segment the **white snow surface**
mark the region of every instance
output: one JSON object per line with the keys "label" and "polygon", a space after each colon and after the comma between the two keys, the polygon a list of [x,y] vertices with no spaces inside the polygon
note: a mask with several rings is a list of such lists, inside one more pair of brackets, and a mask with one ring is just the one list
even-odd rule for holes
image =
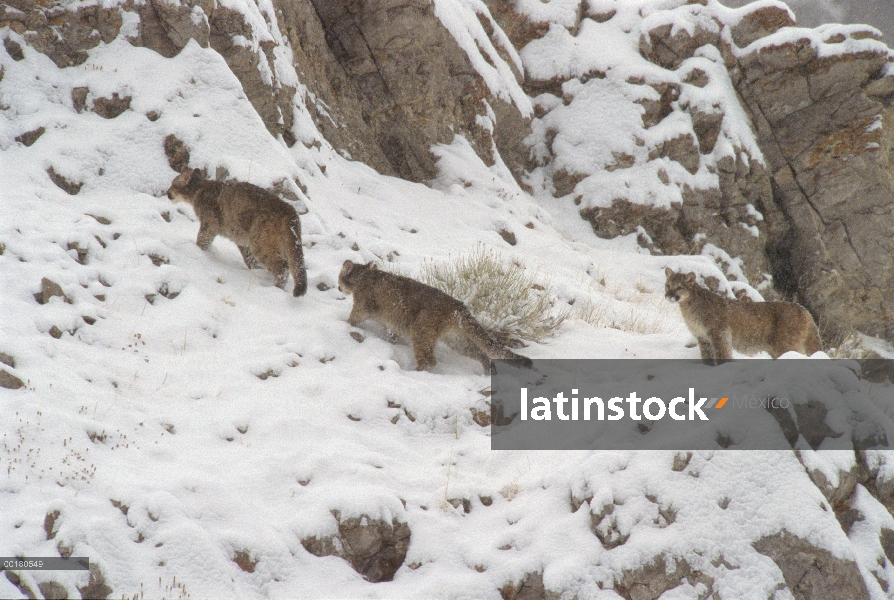
{"label": "white snow surface", "polygon": [[[767,598],[785,583],[779,568],[750,544],[784,529],[860,565],[873,598],[886,597],[872,573],[894,582],[894,566],[879,566],[878,530],[894,527],[894,519],[866,492],[857,496],[865,519],[846,536],[794,452],[699,452],[682,472],[672,471],[673,452],[491,452],[489,430],[474,423],[471,409],[487,410],[479,364],[440,347],[434,372],[415,372],[410,346],[390,343],[370,324],[358,344],[346,319],[352,302],[335,285],[342,261],[383,260],[413,274],[425,260],[463,253],[479,243],[521,263],[554,286],[558,303],[591,303],[605,315],[594,325],[571,318],[551,341],[519,350],[532,358],[697,358],[677,309],[662,299],[665,266],[726,280],[710,257],[652,257],[640,250],[632,236],[610,242],[597,239],[571,203],[523,193],[500,164],[488,169],[462,138],[437,149],[442,175],[429,187],[379,175],[364,165],[341,158],[329,146],[288,148],[270,136],[221,56],[192,42],[171,60],[120,39],[94,48],[85,64],[61,70],[7,29],[25,50],[19,62],[0,52],[4,76],[0,84],[0,351],[15,357],[13,373],[27,384],[22,390],[0,390],[0,555],[55,556],[62,547],[99,565],[116,597],[499,597],[499,588],[541,571],[546,588],[590,598],[618,598],[609,589],[621,574],[662,556],[682,558],[714,580],[722,598]],[[163,139],[172,132],[191,148],[191,164],[264,186],[283,180],[305,184],[303,234],[310,291],[298,300],[274,286],[269,272],[246,269],[234,244],[219,237],[207,253],[196,247],[197,218],[188,206],[172,204],[164,195],[174,175],[163,152]],[[342,559],[308,554],[300,540],[336,532],[334,513],[407,522],[413,534],[405,562],[391,582],[369,584]],[[612,141],[609,150],[626,151],[637,133],[636,87],[622,78],[593,79],[570,90],[587,110],[616,110],[596,121],[570,111],[563,120],[591,123],[577,141],[568,130],[569,161],[580,158],[570,149]],[[89,85],[88,101],[115,93],[134,97],[130,109],[111,121],[73,108],[71,89]],[[592,533],[590,514],[615,503],[611,523],[629,541],[608,551]],[[19,572],[26,586],[55,579],[75,598],[87,579],[85,572]],[[465,15],[479,3],[437,1],[445,25],[462,22],[472,40],[482,39]],[[634,51],[623,29],[588,25],[617,41],[621,56],[603,68],[623,73]],[[33,297],[45,277],[59,284],[68,298],[38,305]],[[49,167],[83,187],[72,197],[49,181]],[[817,452],[809,464],[834,476],[843,462]],[[676,195],[650,184],[641,193],[659,203],[672,202]],[[14,138],[41,125],[47,131],[29,148]],[[232,559],[242,551],[258,561],[253,573],[244,572]],[[685,584],[662,598],[696,598],[695,587]],[[21,591],[0,577],[0,597],[23,598]],[[47,539],[43,519],[59,510],[53,539]],[[891,453],[876,453],[879,468],[894,470]],[[635,20],[626,3],[617,3],[621,24]],[[588,163],[595,173],[608,160],[605,149]],[[507,227],[519,241],[510,248],[497,233]],[[670,507],[677,513],[674,523],[662,522],[658,510]],[[642,161],[629,174],[656,177]],[[287,67],[277,59],[278,78],[290,84]],[[305,137],[314,135],[309,117],[299,123]],[[570,497],[593,499],[573,512]],[[449,501],[468,499],[469,514]],[[574,69],[592,68],[595,52]]]}
{"label": "white snow surface", "polygon": [[[683,188],[703,189],[718,188],[717,163],[725,157],[763,164],[763,157],[747,117],[738,100],[718,50],[706,45],[672,72],[649,61],[640,54],[641,39],[651,30],[670,23],[673,32],[684,30],[691,34],[698,28],[720,31],[719,15],[724,14],[735,22],[737,13],[712,1],[707,6],[684,4],[681,0],[611,2],[587,14],[614,11],[614,16],[604,23],[585,16],[573,29],[565,25],[567,3],[551,2],[530,14],[552,19],[547,34],[528,43],[520,52],[528,76],[537,81],[562,80],[562,98],[547,92],[534,99],[544,116],[533,121],[529,142],[535,159],[543,165],[532,173],[529,183],[537,190],[552,191],[552,175],[563,170],[581,178],[572,192],[584,208],[608,207],[617,199],[664,208],[683,201]],[[722,113],[721,133],[712,151],[701,155],[696,173],[690,173],[680,163],[652,155],[665,142],[687,135],[696,140],[690,113],[694,108],[706,113]],[[668,84],[680,87],[680,97],[671,104],[672,112],[656,125],[646,128],[641,118],[645,111],[639,102],[659,100],[658,85]],[[702,87],[687,82],[689,74],[698,69],[708,76],[708,84]]]}

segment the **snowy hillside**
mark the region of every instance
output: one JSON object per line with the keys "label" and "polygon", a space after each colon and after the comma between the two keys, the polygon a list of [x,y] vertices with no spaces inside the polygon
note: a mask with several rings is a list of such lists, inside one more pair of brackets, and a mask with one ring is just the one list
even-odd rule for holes
{"label": "snowy hillside", "polygon": [[[444,261],[482,246],[524,267],[551,291],[554,310],[569,316],[555,336],[517,351],[532,358],[698,358],[677,307],[663,299],[664,269],[684,267],[760,298],[743,279],[732,284],[710,256],[652,256],[630,234],[610,241],[597,238],[572,201],[552,198],[543,171],[533,171],[534,196],[522,190],[499,158],[488,168],[463,136],[434,148],[440,175],[427,186],[385,176],[337,153],[316,129],[305,106],[300,76],[280,51],[267,79],[297,88],[292,147],[270,133],[220,53],[191,41],[172,59],[127,42],[137,17],[125,11],[122,35],[93,49],[81,65],[60,68],[10,27],[0,30],[7,51],[0,51],[0,356],[22,388],[0,390],[0,556],[90,556],[93,572],[7,571],[0,581],[0,597],[252,598],[340,597],[617,598],[806,598],[788,580],[785,552],[815,552],[815,563],[868,590],[849,597],[889,598],[894,580],[890,541],[894,520],[876,488],[855,480],[865,467],[879,483],[894,481],[893,454],[841,452],[491,452],[486,378],[478,365],[441,345],[433,372],[417,372],[409,345],[389,342],[381,327],[347,325],[352,300],[337,289],[342,261],[371,261],[413,276],[430,259]],[[190,207],[169,201],[172,135],[189,150],[189,164],[213,175],[276,189],[301,212],[309,293],[298,299],[275,287],[268,271],[247,269],[234,243],[218,237],[206,253],[194,244],[199,223]],[[548,118],[577,120],[589,112],[609,112],[611,119],[576,131],[564,123],[568,161],[590,161],[582,168],[601,173],[614,152],[636,157],[626,168],[586,180],[594,191],[643,184],[645,196],[664,189],[654,162],[633,140],[644,131],[629,84],[611,77],[580,85],[574,102]],[[361,554],[365,544],[406,550],[390,582],[359,573],[348,557]],[[438,0],[436,7],[452,34],[476,43],[478,2]],[[286,48],[265,4],[227,0],[226,5],[248,16],[260,40]],[[599,43],[624,46],[612,68],[640,68],[622,20],[600,28]],[[529,102],[493,47],[492,87],[519,105]],[[740,147],[760,155],[746,126],[730,127],[705,165]],[[846,487],[855,516],[845,531],[828,496]],[[534,47],[520,54],[529,70],[552,50]],[[697,185],[701,173],[669,172],[675,182]],[[673,189],[656,204],[678,200]]]}

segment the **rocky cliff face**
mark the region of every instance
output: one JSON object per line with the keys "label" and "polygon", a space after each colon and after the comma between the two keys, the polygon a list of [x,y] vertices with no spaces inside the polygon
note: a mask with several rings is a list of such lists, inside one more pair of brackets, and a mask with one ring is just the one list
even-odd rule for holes
{"label": "rocky cliff face", "polygon": [[[798,29],[789,10],[781,2],[732,11],[710,1],[636,7],[610,3],[582,3],[568,15],[524,8],[514,12],[494,1],[494,11],[520,46],[526,69],[526,87],[540,111],[534,125],[540,182],[556,196],[571,196],[600,237],[637,233],[642,246],[665,254],[706,253],[718,260],[732,280],[746,279],[771,296],[797,300],[813,311],[830,346],[856,331],[892,339],[892,249],[894,181],[889,161],[891,105],[894,82],[891,50],[877,41],[875,32],[862,26],[825,26],[814,30]],[[642,124],[626,148],[616,145],[602,159],[586,161],[575,155],[579,144],[563,121],[585,122],[594,109],[609,115],[610,106],[593,104],[588,98],[609,88],[641,105]],[[619,51],[605,43],[613,21],[638,39],[638,56],[628,58],[621,70],[611,57]],[[633,75],[628,66],[638,58],[647,62]],[[645,165],[658,181],[643,181]],[[556,48],[559,58],[549,57],[549,48]],[[587,54],[577,46],[596,48]]]}
{"label": "rocky cliff face", "polygon": [[[436,177],[435,160],[429,149],[433,144],[449,144],[455,135],[463,135],[487,164],[495,164],[497,151],[518,178],[524,170],[526,150],[521,141],[527,133],[528,103],[521,93],[514,98],[507,94],[494,94],[464,51],[436,15],[437,3],[420,0],[385,0],[342,3],[315,0],[311,2],[279,1],[277,5],[299,66],[323,76],[310,78],[318,100],[318,119],[325,134],[332,132],[335,145],[345,138],[348,152],[384,171],[416,182]],[[482,50],[496,69],[498,64],[521,78],[514,50],[495,34],[498,29],[485,9],[477,13],[486,36],[477,42],[488,46]],[[353,137],[365,140],[364,144],[348,142]],[[330,113],[326,119],[319,118],[327,108]]]}
{"label": "rocky cliff face", "polygon": [[[0,27],[8,25],[61,67],[81,64],[95,45],[113,40],[122,30],[122,15],[135,15],[135,26],[126,33],[132,44],[149,48],[167,57],[175,56],[192,38],[203,47],[211,47],[223,56],[270,132],[290,146],[297,142],[296,112],[307,111],[326,140],[348,157],[363,161],[383,173],[421,182],[437,176],[432,145],[452,143],[455,134],[464,136],[488,166],[501,159],[519,180],[525,169],[527,150],[522,141],[529,132],[530,102],[514,80],[522,77],[517,54],[485,8],[477,8],[478,29],[465,32],[467,47],[463,48],[436,14],[439,5],[425,1],[403,0],[339,3],[304,0],[278,0],[264,7],[265,23],[255,23],[238,11],[206,1],[128,3],[112,7],[96,5],[70,10],[64,2],[47,7],[34,0],[14,0],[0,9]],[[298,72],[300,83],[285,77],[276,60],[289,60]],[[300,141],[307,145],[320,144],[311,134]],[[474,57],[485,64],[473,64]]]}
{"label": "rocky cliff face", "polygon": [[[276,0],[274,4],[280,28],[289,42],[295,65],[310,94],[308,105],[316,125],[329,142],[346,156],[363,161],[381,172],[418,182],[436,177],[435,158],[430,149],[433,145],[451,143],[455,135],[463,135],[486,163],[492,165],[500,156],[517,178],[522,176],[527,151],[522,142],[528,132],[529,102],[516,84],[500,89],[482,76],[481,68],[521,78],[518,58],[485,9],[477,13],[481,29],[466,33],[477,49],[470,55],[437,17],[438,3],[416,0],[365,1],[345,3],[303,0]],[[471,57],[479,52],[489,63],[475,66]]]}
{"label": "rocky cliff face", "polygon": [[874,32],[861,27],[829,27],[793,35],[787,28],[794,25],[779,8],[769,7],[747,14],[739,27],[755,30],[764,22],[780,29],[753,42],[748,34],[740,42],[749,45],[735,57],[731,70],[732,79],[753,121],[773,181],[773,203],[767,207],[770,230],[768,253],[781,291],[792,293],[818,316],[826,336],[837,340],[854,330],[891,339],[894,334],[892,294],[894,287],[891,233],[894,229],[894,184],[888,148],[891,132],[885,123],[894,89],[890,51],[874,42]]}

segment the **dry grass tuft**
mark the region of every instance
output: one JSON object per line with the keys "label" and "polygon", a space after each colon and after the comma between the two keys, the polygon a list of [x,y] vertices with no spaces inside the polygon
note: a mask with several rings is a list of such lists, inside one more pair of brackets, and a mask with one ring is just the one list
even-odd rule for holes
{"label": "dry grass tuft", "polygon": [[667,331],[664,314],[645,310],[638,307],[632,306],[626,314],[619,318],[613,320],[610,327],[624,331],[642,334],[648,334],[661,333]]}
{"label": "dry grass tuft", "polygon": [[471,252],[443,262],[427,261],[420,272],[420,280],[464,302],[477,320],[499,338],[508,339],[514,338],[539,342],[554,334],[570,314],[570,309],[556,309],[558,302],[549,281],[537,281],[518,259],[507,261],[496,253],[480,245]]}
{"label": "dry grass tuft", "polygon": [[571,317],[581,320],[596,328],[603,327],[607,327],[609,322],[607,318],[608,310],[608,304],[604,301],[599,302],[590,297],[585,300],[576,302],[572,311]]}

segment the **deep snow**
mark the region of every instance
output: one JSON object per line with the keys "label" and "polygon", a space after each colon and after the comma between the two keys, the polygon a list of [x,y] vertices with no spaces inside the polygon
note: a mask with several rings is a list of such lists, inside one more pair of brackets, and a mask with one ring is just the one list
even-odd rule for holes
{"label": "deep snow", "polygon": [[[672,452],[491,452],[489,430],[474,423],[471,409],[487,410],[478,364],[440,347],[434,372],[415,372],[409,345],[389,343],[375,326],[365,326],[358,344],[346,319],[352,302],[337,290],[336,279],[343,260],[381,260],[412,275],[426,258],[447,258],[482,244],[509,260],[516,259],[554,287],[556,308],[591,305],[597,318],[569,320],[554,339],[519,350],[532,358],[698,357],[677,310],[663,299],[664,266],[685,267],[726,280],[709,257],[651,257],[632,237],[610,241],[596,239],[571,202],[525,194],[501,166],[485,167],[462,138],[436,149],[442,174],[429,187],[379,175],[364,165],[343,159],[327,145],[287,147],[269,135],[220,55],[193,42],[171,60],[120,39],[92,50],[86,64],[62,70],[23,43],[26,59],[18,63],[2,52],[0,139],[0,351],[12,355],[27,389],[0,391],[0,555],[56,555],[64,547],[99,564],[116,597],[499,597],[499,587],[541,570],[547,587],[601,600],[620,597],[606,588],[620,574],[660,555],[679,556],[715,580],[723,598],[767,598],[784,582],[777,566],[750,546],[758,538],[786,529],[840,556],[857,560],[876,599],[885,597],[870,570],[894,582],[894,565],[878,565],[880,527],[894,528],[894,519],[866,492],[857,497],[867,518],[847,537],[801,463],[810,460],[832,480],[853,462],[853,453],[701,452],[683,472],[671,471]],[[173,175],[161,147],[170,132],[191,147],[191,163],[266,187],[281,180],[300,198],[310,292],[299,300],[274,287],[267,271],[246,269],[234,244],[219,237],[207,253],[194,245],[198,224],[189,207],[173,204],[163,195]],[[413,531],[410,549],[393,582],[370,584],[337,557],[316,558],[302,548],[301,538],[334,534],[334,512],[405,521]],[[70,89],[87,85],[92,96],[133,95],[132,108],[113,120],[74,111]],[[572,510],[571,498],[590,498],[593,513],[614,502],[611,524],[628,542],[606,551],[591,531],[588,509]],[[614,102],[619,113],[630,108],[624,88],[611,81],[586,88],[595,103]],[[26,585],[56,579],[75,597],[86,574],[20,572]],[[622,117],[608,130],[593,122],[585,143],[624,142]],[[33,299],[44,276],[60,284],[68,298],[39,305]],[[84,185],[74,197],[55,187],[45,172],[49,168]],[[13,138],[40,125],[48,131],[28,148]],[[253,573],[244,572],[232,559],[242,550],[258,561]],[[471,19],[479,3],[438,1]],[[310,119],[298,119],[298,140],[314,139]],[[255,5],[232,2],[262,25],[267,21]],[[665,597],[696,598],[699,589],[685,584]],[[0,577],[0,597],[22,597],[19,589]],[[52,540],[44,530],[45,515],[59,510]],[[498,234],[511,229],[519,243],[510,248]],[[677,513],[672,525],[658,517],[668,507]],[[450,503],[468,499],[470,513]],[[894,469],[889,453],[876,459]]]}

